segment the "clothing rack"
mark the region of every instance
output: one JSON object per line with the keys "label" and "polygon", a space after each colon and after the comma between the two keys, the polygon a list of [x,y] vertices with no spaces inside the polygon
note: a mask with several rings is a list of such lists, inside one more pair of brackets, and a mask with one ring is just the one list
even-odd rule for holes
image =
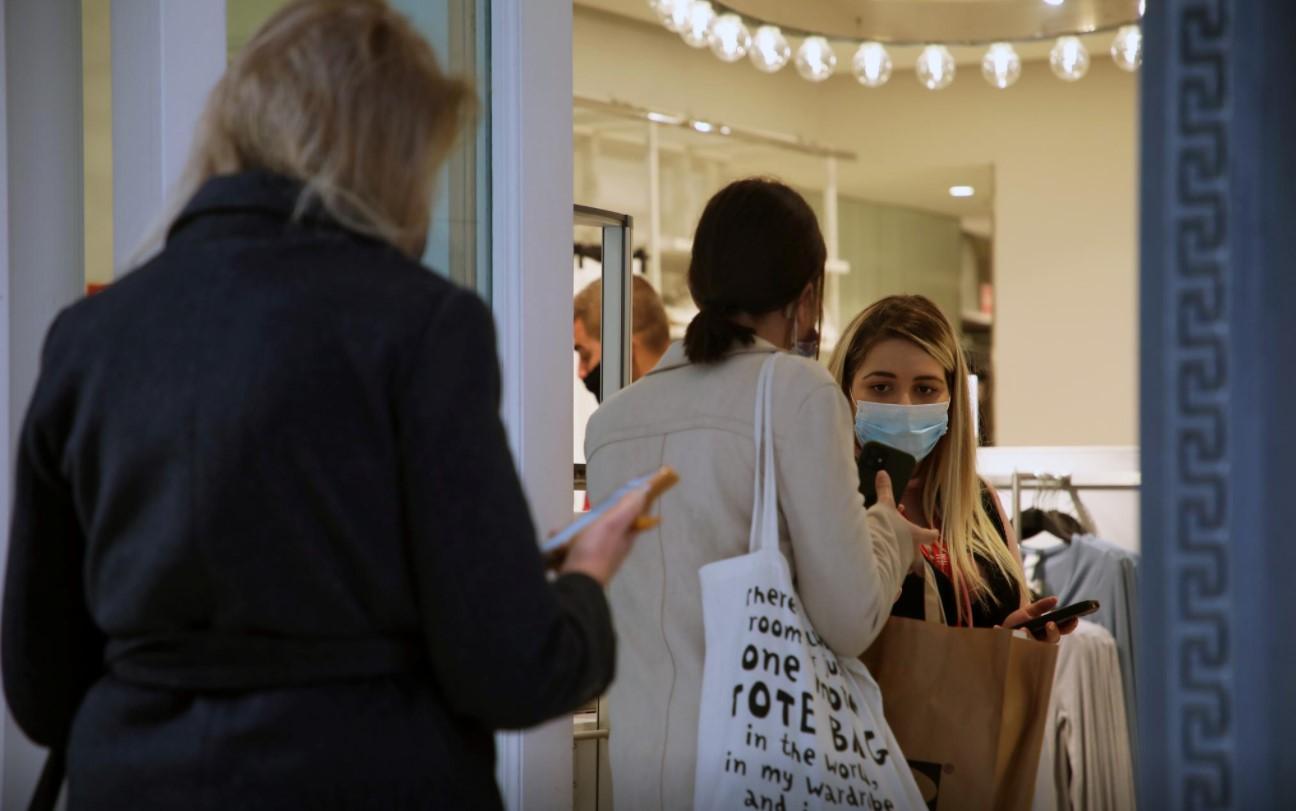
{"label": "clothing rack", "polygon": [[[1132,612],[1136,600],[1136,561],[1103,550],[1117,547],[1099,540],[1092,544],[1079,541],[1049,552],[1022,545],[1022,552],[1036,552],[1038,563],[1023,558],[1030,589],[1041,594],[1052,594],[1065,603],[1094,598],[1102,604],[1102,611],[1090,619],[1110,637],[1114,650],[1100,655],[1094,628],[1082,629],[1060,656],[1045,737],[1046,743],[1038,767],[1034,808],[1057,809],[1074,781],[1093,786],[1090,797],[1106,797],[1111,807],[1134,807],[1133,754],[1137,749],[1134,651],[1137,647]],[[1139,471],[1090,467],[1091,472],[1066,474],[1015,471],[1010,475],[986,477],[991,486],[1012,489],[1014,523],[1020,540],[1023,512],[1022,494],[1025,490],[1066,492],[1071,498],[1084,531],[1094,534],[1092,518],[1080,492],[1129,492],[1136,495],[1142,485]],[[1062,729],[1061,712],[1078,713],[1086,718],[1079,739],[1059,734]],[[1060,564],[1064,582],[1049,580],[1060,573],[1045,561],[1071,561]],[[1125,713],[1108,712],[1113,703],[1120,704]],[[1059,690],[1071,689],[1069,701]],[[1063,765],[1064,779],[1057,774],[1058,765]],[[1090,683],[1088,688],[1076,687],[1082,680]],[[1106,666],[1100,666],[1097,658],[1106,658]],[[1110,679],[1119,671],[1120,683]],[[1120,696],[1114,703],[1109,696]]]}
{"label": "clothing rack", "polygon": [[1015,471],[1009,476],[987,477],[988,484],[996,488],[1011,488],[1012,495],[1014,527],[1019,537],[1022,529],[1022,490],[1059,490],[1071,496],[1081,524],[1090,533],[1096,532],[1092,517],[1080,496],[1080,490],[1098,491],[1137,490],[1141,487],[1141,475],[1138,471],[1091,477],[1087,476],[1079,477],[1069,474]]}

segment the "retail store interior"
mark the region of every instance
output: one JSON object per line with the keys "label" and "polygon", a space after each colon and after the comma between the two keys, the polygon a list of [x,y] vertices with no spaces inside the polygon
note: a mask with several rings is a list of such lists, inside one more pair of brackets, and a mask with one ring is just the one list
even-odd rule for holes
{"label": "retail store interior", "polygon": [[[644,0],[575,0],[573,36],[575,203],[631,216],[633,269],[660,292],[676,339],[697,311],[686,286],[692,230],[709,196],[734,179],[755,175],[779,178],[803,193],[819,217],[829,253],[822,356],[825,360],[845,324],[873,301],[890,294],[919,293],[935,301],[959,332],[975,381],[981,447],[977,466],[1015,520],[1028,510],[1065,513],[1132,570],[1139,553],[1138,342],[1138,201],[1139,65],[1137,17],[1075,30],[1076,36],[1022,40],[948,19],[926,34],[921,13],[909,21],[921,41],[881,46],[826,27],[835,21],[833,3],[649,3]],[[577,808],[611,808],[607,708],[603,705],[577,718]],[[1041,781],[1065,795],[1075,780],[1132,800],[1132,731],[1128,742],[1096,773],[1053,779],[1050,765],[1041,764]],[[576,225],[573,294],[601,277],[598,228]],[[598,403],[580,380],[581,358],[573,356],[574,461],[581,467],[584,424]],[[1132,607],[1114,607],[1104,621],[1119,650],[1126,683],[1132,681]],[[1072,540],[1044,532],[1022,543],[1029,578],[1033,565]],[[809,37],[824,32],[831,54],[806,52]],[[1109,747],[1110,728],[1078,746]],[[1134,728],[1134,706],[1126,706],[1118,724]]]}
{"label": "retail store interior", "polygon": [[[1296,714],[1287,500],[1292,487],[1296,303],[1296,95],[1296,2],[1270,0],[6,0],[0,20],[0,177],[6,446],[5,718],[0,733],[0,808],[81,807],[90,790],[163,806],[168,772],[194,803],[228,808],[262,766],[289,799],[343,784],[360,805],[408,785],[442,805],[460,787],[504,809],[955,807],[1104,811],[1160,807],[1271,808],[1296,791],[1284,758]],[[80,712],[93,691],[175,705],[229,747],[151,746],[170,716]],[[311,423],[360,391],[360,378],[406,405],[433,393],[439,404],[408,416],[370,396],[364,414],[396,437],[342,447],[356,421]],[[161,662],[156,684],[130,664],[214,640],[193,662],[256,665],[238,688],[189,681],[190,662]],[[456,306],[400,294],[365,310],[379,252],[396,250],[407,278]],[[357,458],[391,450],[381,527],[337,517],[375,479]],[[215,461],[233,463],[205,506],[162,510]],[[320,593],[326,567],[343,584],[321,601],[360,618],[335,623],[286,595],[294,583]],[[84,767],[155,751],[166,756],[106,789]],[[232,725],[266,690],[309,709],[246,726]],[[397,696],[383,720],[332,698],[355,689]],[[123,553],[122,538],[185,552],[172,567]],[[394,642],[376,676],[348,642]],[[303,660],[301,691],[283,695],[278,657]],[[117,598],[161,601],[137,622],[122,623]],[[296,643],[319,643],[346,666],[315,668]],[[709,200],[739,180],[727,210],[698,227]],[[371,578],[342,544],[397,567]],[[320,274],[354,241],[368,258]],[[166,287],[130,317],[95,318]],[[200,569],[228,590],[176,585]],[[426,458],[442,477],[425,484],[406,474]],[[304,565],[263,556],[299,541]],[[1031,623],[1052,599],[1077,613]],[[250,253],[192,250],[256,238]],[[246,613],[263,574],[267,615]],[[312,493],[297,513],[277,485]],[[206,515],[248,519],[222,535]],[[175,258],[183,275],[137,273]],[[444,449],[408,428],[428,420]],[[31,482],[62,500],[43,507]],[[257,487],[252,472],[287,470]],[[274,387],[297,372],[311,385]]]}

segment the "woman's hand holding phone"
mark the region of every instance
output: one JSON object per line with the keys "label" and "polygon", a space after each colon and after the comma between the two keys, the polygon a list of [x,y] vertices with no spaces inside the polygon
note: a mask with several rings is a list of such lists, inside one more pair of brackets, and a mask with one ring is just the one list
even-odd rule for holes
{"label": "woman's hand holding phone", "polygon": [[613,505],[570,543],[556,551],[551,561],[560,573],[583,573],[606,587],[627,557],[634,541],[640,531],[635,525],[647,506],[647,487],[628,493]]}
{"label": "woman's hand holding phone", "polygon": [[678,475],[669,468],[663,468],[620,496],[614,503],[596,506],[594,515],[588,515],[569,528],[580,530],[569,542],[560,543],[546,553],[546,567],[562,573],[584,573],[606,587],[625,560],[637,535],[658,525],[659,519],[644,515],[659,496],[678,482]]}
{"label": "woman's hand holding phone", "polygon": [[[1006,617],[1001,627],[1012,628],[1022,625],[1055,609],[1059,601],[1057,597],[1050,596],[1025,606],[1019,609]],[[1047,623],[1042,634],[1034,633],[1035,639],[1053,644],[1059,643],[1061,636],[1069,634],[1078,626],[1079,619],[1074,619],[1063,623],[1061,626],[1053,622]]]}

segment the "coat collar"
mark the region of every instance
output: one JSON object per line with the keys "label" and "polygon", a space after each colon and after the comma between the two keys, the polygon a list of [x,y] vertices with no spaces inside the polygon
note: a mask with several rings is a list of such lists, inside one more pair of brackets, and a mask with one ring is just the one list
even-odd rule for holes
{"label": "coat collar", "polygon": [[[673,343],[656,367],[649,374],[650,376],[668,371],[693,365],[686,355],[682,340]],[[755,337],[752,345],[746,345],[736,342],[726,354],[726,358],[739,355],[754,354],[770,354],[782,351],[767,341],[759,337]]]}
{"label": "coat collar", "polygon": [[175,219],[168,230],[168,242],[206,216],[213,214],[248,214],[261,215],[279,223],[298,222],[314,225],[342,229],[317,202],[310,202],[303,208],[301,204],[304,185],[299,181],[280,175],[258,170],[215,176],[204,182]]}

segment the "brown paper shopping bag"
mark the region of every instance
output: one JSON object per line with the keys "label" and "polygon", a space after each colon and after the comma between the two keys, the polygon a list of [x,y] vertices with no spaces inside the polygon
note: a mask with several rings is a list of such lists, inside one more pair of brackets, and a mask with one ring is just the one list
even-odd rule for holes
{"label": "brown paper shopping bag", "polygon": [[892,618],[863,659],[881,688],[886,717],[932,811],[1026,811],[1032,798],[1057,656],[1057,646],[1016,637],[1009,630],[954,628],[937,623]]}

